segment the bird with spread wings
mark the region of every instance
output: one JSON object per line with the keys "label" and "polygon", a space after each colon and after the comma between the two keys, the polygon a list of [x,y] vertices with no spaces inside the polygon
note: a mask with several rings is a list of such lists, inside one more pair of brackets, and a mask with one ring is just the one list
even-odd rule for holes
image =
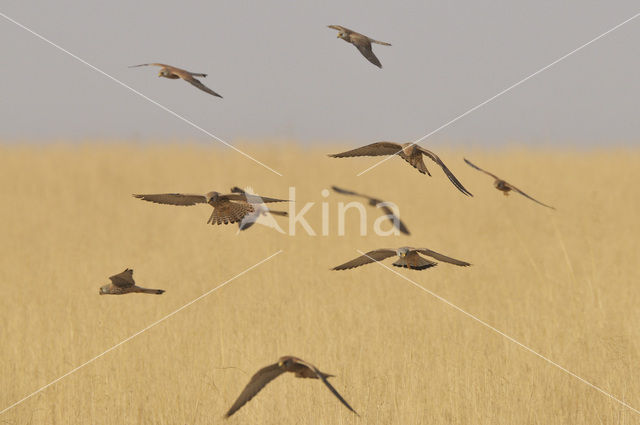
{"label": "bird with spread wings", "polygon": [[339,188],[335,186],[332,186],[332,189],[336,192],[341,194],[354,196],[364,198],[367,200],[369,205],[374,207],[381,208],[385,214],[387,218],[391,221],[394,227],[404,234],[409,235],[410,233],[405,224],[401,221],[399,217],[395,215],[392,209],[390,208],[389,203],[373,197],[344,189]]}
{"label": "bird with spread wings", "polygon": [[161,294],[166,291],[159,289],[149,289],[137,286],[133,278],[133,270],[128,268],[124,271],[110,277],[111,283],[100,287],[99,295],[105,295],[103,294],[120,295],[130,293]]}
{"label": "bird with spread wings", "polygon": [[[212,206],[213,210],[207,222],[213,225],[218,224],[226,224],[240,222],[247,214],[252,213],[255,209],[252,203],[247,200],[247,195],[237,193],[223,194],[213,191],[204,195],[196,194],[166,193],[168,194],[133,194],[133,197],[154,203],[181,206],[191,206],[197,204],[208,204]],[[275,198],[261,197],[262,203],[281,202],[287,202],[289,201]]]}
{"label": "bird with spread wings", "polygon": [[222,98],[222,96],[205,86],[202,82],[194,77],[206,77],[208,74],[200,73],[194,73],[180,68],[160,63],[145,63],[147,64],[142,64],[130,66],[129,68],[147,66],[157,66],[161,67],[158,76],[170,79],[182,79],[201,90],[214,96]]}
{"label": "bird with spread wings", "polygon": [[368,61],[380,68],[383,68],[379,60],[372,51],[372,43],[388,46],[392,44],[376,40],[342,26],[336,25],[329,25],[328,28],[334,29],[339,31],[337,37],[342,39],[347,42],[353,44]]}
{"label": "bird with spread wings", "polygon": [[437,265],[436,262],[426,259],[418,254],[422,254],[433,258],[437,260],[460,266],[469,266],[470,263],[452,258],[426,248],[401,247],[397,249],[379,249],[367,252],[363,255],[345,263],[335,267],[331,270],[345,270],[380,261],[389,257],[397,256],[399,258],[392,264],[397,267],[401,267],[416,270],[423,270]]}
{"label": "bird with spread wings", "polygon": [[328,378],[335,376],[320,371],[317,367],[299,358],[292,356],[284,356],[279,359],[277,363],[266,366],[253,375],[249,382],[231,407],[225,414],[225,419],[231,416],[250,400],[271,381],[286,372],[294,373],[296,377],[303,378],[320,379],[345,407],[357,415],[357,413],[328,381]]}
{"label": "bird with spread wings", "polygon": [[393,142],[381,141],[364,146],[348,151],[336,154],[329,154],[330,157],[338,158],[368,156],[379,156],[398,155],[421,173],[431,176],[423,160],[424,155],[440,166],[449,179],[457,189],[467,196],[473,196],[459,181],[436,154],[413,143],[405,143],[401,144]]}
{"label": "bird with spread wings", "polygon": [[551,209],[555,209],[554,207],[543,203],[537,200],[530,196],[511,184],[491,173],[475,165],[465,158],[464,160],[467,164],[473,168],[482,172],[494,178],[494,187],[498,190],[502,191],[506,197],[510,191],[514,191],[531,200],[541,205]]}

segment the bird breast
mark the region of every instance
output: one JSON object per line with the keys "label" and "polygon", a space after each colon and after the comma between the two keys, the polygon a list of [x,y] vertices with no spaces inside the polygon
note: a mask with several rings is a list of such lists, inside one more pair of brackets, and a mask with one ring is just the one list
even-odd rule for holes
{"label": "bird breast", "polygon": [[406,143],[402,145],[402,152],[407,156],[411,156],[415,151],[415,145],[411,143]]}

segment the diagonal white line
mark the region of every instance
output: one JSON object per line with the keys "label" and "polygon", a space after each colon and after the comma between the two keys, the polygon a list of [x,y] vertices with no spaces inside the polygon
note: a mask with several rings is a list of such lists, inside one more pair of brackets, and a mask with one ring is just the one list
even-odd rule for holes
{"label": "diagonal white line", "polygon": [[[454,123],[471,113],[489,103],[527,81],[581,50],[600,39],[640,16],[640,12],[627,19],[568,53],[560,57],[554,61],[501,91],[495,95],[482,102],[437,128],[411,143],[411,145],[417,144],[434,134]],[[395,155],[391,155],[381,160],[358,174],[360,176],[388,160]],[[396,154],[401,153],[400,149]]]}
{"label": "diagonal white line", "polygon": [[156,321],[139,331],[123,340],[100,354],[90,359],[78,366],[16,402],[0,411],[0,415],[15,407],[51,386],[100,358],[143,333],[161,323],[188,307],[219,289],[225,286],[229,283],[248,272],[266,262],[284,251],[280,250],[248,268],[212,289]]}
{"label": "diagonal white line", "polygon": [[444,303],[491,330],[545,361],[599,392],[603,394],[627,408],[640,415],[640,410],[637,409],[574,373],[522,343],[479,318],[459,307],[446,299],[427,289],[400,273],[379,261],[372,258],[360,250],[356,250],[362,255],[366,256],[388,270],[401,277],[408,282]]}
{"label": "diagonal white line", "polygon": [[175,112],[114,77],[53,42],[31,29],[11,18],[0,11],[0,16],[11,22],[40,39],[77,60],[92,69],[136,94],[179,119],[207,135],[229,147],[249,159],[257,163],[277,175],[282,176],[282,174],[258,160],[215,135]]}

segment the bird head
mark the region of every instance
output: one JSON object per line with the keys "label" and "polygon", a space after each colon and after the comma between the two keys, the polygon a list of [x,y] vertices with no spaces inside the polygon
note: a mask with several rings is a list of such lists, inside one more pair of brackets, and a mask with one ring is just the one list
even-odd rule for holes
{"label": "bird head", "polygon": [[215,191],[211,191],[213,192],[209,192],[205,195],[207,203],[210,203],[211,201],[215,201],[218,199],[219,193]]}
{"label": "bird head", "polygon": [[107,285],[100,287],[99,294],[102,295],[107,294],[108,285]]}
{"label": "bird head", "polygon": [[159,71],[158,76],[159,77],[168,77],[170,73],[166,68],[163,68]]}
{"label": "bird head", "polygon": [[407,247],[402,247],[397,250],[397,255],[400,257],[404,257],[408,254],[409,250],[409,248]]}
{"label": "bird head", "polygon": [[283,356],[285,357],[281,357],[278,362],[278,366],[281,368],[285,367],[285,368],[289,366],[293,361],[293,359],[289,356]]}

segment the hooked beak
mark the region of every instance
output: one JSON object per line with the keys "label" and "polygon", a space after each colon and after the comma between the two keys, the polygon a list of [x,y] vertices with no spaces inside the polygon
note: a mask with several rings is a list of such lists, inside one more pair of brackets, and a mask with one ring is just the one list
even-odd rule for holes
{"label": "hooked beak", "polygon": [[337,38],[341,38],[341,34],[339,33],[338,32]]}
{"label": "hooked beak", "polygon": [[158,75],[158,77],[162,77],[162,73],[160,72]]}

